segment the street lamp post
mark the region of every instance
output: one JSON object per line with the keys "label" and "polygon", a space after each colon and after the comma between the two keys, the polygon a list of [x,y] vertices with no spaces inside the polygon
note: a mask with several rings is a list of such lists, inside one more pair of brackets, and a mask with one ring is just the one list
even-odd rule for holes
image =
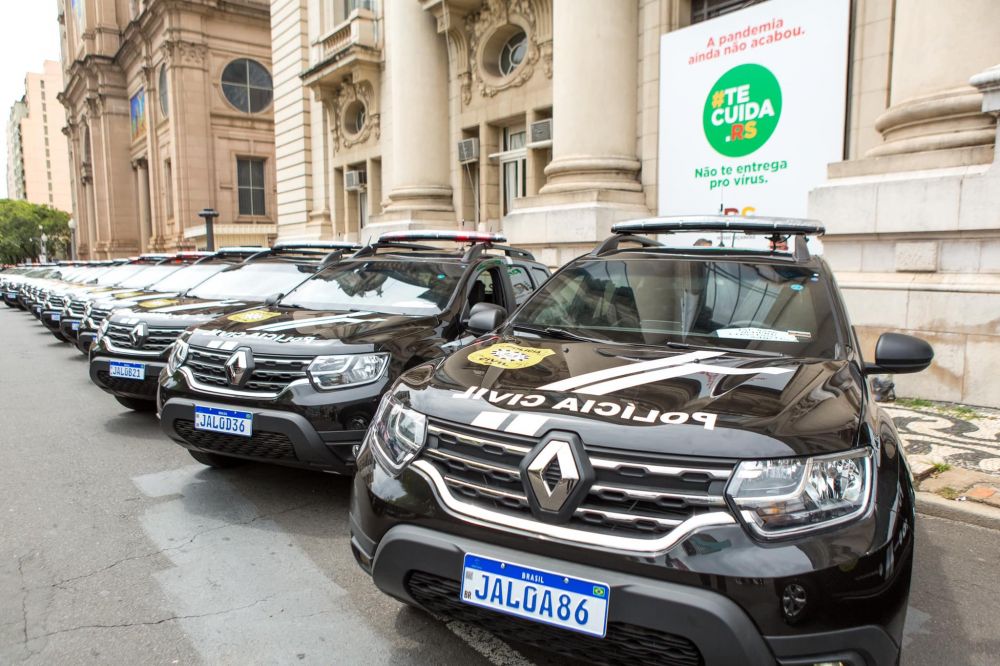
{"label": "street lamp post", "polygon": [[74,261],[76,260],[76,237],[75,233],[77,225],[76,221],[73,218],[69,219],[67,224],[71,234],[70,255],[70,259]]}
{"label": "street lamp post", "polygon": [[214,251],[214,221],[220,214],[212,208],[205,208],[198,213],[198,216],[205,220],[206,240],[206,249],[209,251]]}

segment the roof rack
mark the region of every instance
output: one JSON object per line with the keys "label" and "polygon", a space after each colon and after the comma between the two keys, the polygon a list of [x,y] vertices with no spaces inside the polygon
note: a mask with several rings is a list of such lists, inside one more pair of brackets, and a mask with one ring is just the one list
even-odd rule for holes
{"label": "roof rack", "polygon": [[275,251],[290,250],[341,250],[360,249],[361,245],[357,243],[342,241],[303,241],[301,242],[283,242],[274,244],[271,249]]}
{"label": "roof rack", "polygon": [[427,252],[441,252],[443,248],[412,242],[421,240],[432,241],[447,241],[461,243],[469,243],[470,247],[463,256],[463,261],[470,261],[479,256],[486,250],[491,249],[502,251],[505,255],[534,260],[534,256],[528,251],[506,245],[498,245],[497,242],[506,243],[506,237],[501,234],[482,232],[439,230],[419,230],[410,231],[387,232],[380,235],[377,240],[364,247],[354,256],[362,257],[375,255],[379,249],[403,249]]}
{"label": "roof rack", "polygon": [[[808,236],[818,236],[825,233],[825,228],[819,221],[807,219],[774,217],[747,217],[728,215],[693,215],[689,216],[672,216],[622,222],[612,225],[612,232],[620,238],[630,236],[634,239],[637,232],[666,234],[682,232],[741,232],[748,235],[763,235],[774,241],[784,240],[789,236],[796,236],[794,258],[799,261],[809,260],[809,253],[806,244]],[[611,243],[612,239],[608,239],[591,254],[600,254],[617,248],[618,243]]]}
{"label": "roof rack", "polygon": [[398,231],[381,233],[376,243],[388,242],[425,241],[449,241],[474,244],[482,243],[492,244],[497,242],[504,243],[508,240],[505,235],[485,232],[446,230],[418,230],[414,231]]}

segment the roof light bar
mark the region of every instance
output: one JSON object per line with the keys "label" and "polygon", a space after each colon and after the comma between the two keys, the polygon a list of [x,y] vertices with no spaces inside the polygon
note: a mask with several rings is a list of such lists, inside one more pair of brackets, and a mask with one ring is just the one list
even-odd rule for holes
{"label": "roof light bar", "polygon": [[274,244],[271,249],[275,251],[300,249],[305,250],[326,250],[349,249],[360,249],[361,245],[357,243],[342,241],[304,241],[302,242],[283,242]]}
{"label": "roof light bar", "polygon": [[773,217],[751,217],[716,215],[703,215],[701,216],[673,216],[623,222],[613,224],[612,231],[617,234],[649,233],[706,232],[740,232],[752,235],[770,235],[777,234],[800,235],[822,235],[826,228],[816,220]]}
{"label": "roof light bar", "polygon": [[419,231],[399,231],[382,233],[378,238],[378,242],[442,241],[451,241],[461,243],[503,243],[507,241],[506,237],[502,234],[483,232],[461,231],[427,230]]}

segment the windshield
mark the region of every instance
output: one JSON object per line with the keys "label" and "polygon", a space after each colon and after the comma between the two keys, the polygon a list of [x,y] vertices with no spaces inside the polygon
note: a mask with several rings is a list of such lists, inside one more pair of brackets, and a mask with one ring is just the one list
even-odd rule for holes
{"label": "windshield", "polygon": [[179,270],[184,266],[177,264],[164,264],[162,265],[153,265],[148,267],[144,270],[122,281],[119,286],[126,288],[144,288],[161,280],[165,277]]}
{"label": "windshield", "polygon": [[153,285],[154,290],[160,292],[182,292],[202,282],[231,264],[221,263],[207,263],[191,265],[176,271]]}
{"label": "windshield", "polygon": [[299,286],[280,302],[281,306],[318,310],[369,310],[378,312],[404,314],[437,314],[444,310],[458,286],[465,267],[454,263],[433,263],[417,261],[352,261],[334,266]]}
{"label": "windshield", "polygon": [[149,266],[148,264],[126,264],[114,268],[100,276],[97,281],[97,284],[103,286],[110,286],[115,285]]}
{"label": "windshield", "polygon": [[549,327],[580,336],[617,343],[653,345],[689,345],[769,352],[806,357],[832,357],[836,352],[838,336],[825,277],[806,267],[738,262],[633,258],[618,260],[585,260],[567,267],[540,288],[511,322],[515,328],[543,334]]}
{"label": "windshield", "polygon": [[315,266],[290,263],[255,262],[242,265],[232,270],[220,272],[201,283],[188,293],[189,297],[210,300],[232,299],[237,300],[263,301],[269,296],[279,293],[286,293],[308,277],[316,270]]}

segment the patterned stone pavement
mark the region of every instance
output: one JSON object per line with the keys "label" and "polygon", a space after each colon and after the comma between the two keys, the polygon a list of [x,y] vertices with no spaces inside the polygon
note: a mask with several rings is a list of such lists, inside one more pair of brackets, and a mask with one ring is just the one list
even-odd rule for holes
{"label": "patterned stone pavement", "polygon": [[941,403],[902,400],[882,405],[894,420],[904,443],[904,448],[910,456],[923,456],[933,461],[972,471],[1000,475],[1000,411],[983,408],[972,408]]}

